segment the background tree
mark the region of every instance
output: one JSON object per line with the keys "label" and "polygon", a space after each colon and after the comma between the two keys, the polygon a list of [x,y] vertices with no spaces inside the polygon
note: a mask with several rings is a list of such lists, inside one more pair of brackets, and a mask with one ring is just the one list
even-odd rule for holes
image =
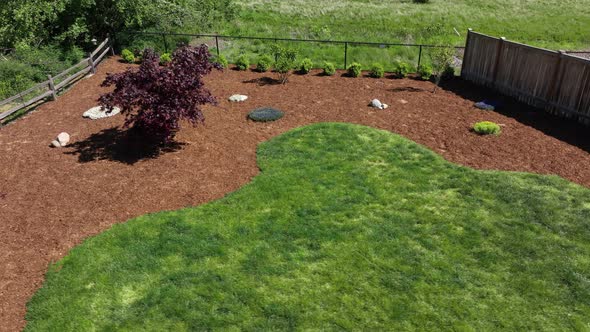
{"label": "background tree", "polygon": [[183,47],[176,50],[172,57],[172,61],[165,67],[159,66],[159,57],[154,51],[147,49],[143,55],[143,61],[138,70],[129,69],[122,73],[108,75],[102,85],[106,87],[114,85],[114,91],[102,95],[99,100],[104,107],[111,109],[115,106],[120,107],[122,113],[126,116],[125,127],[133,127],[140,134],[157,144],[170,142],[179,129],[181,120],[187,120],[194,125],[204,121],[201,106],[207,104],[216,104],[216,100],[204,86],[203,78],[210,73],[213,68],[221,69],[221,66],[210,61],[211,56],[206,45],[202,45],[198,47]]}
{"label": "background tree", "polygon": [[177,29],[190,31],[208,28],[215,23],[225,19],[231,19],[237,12],[231,0],[167,0],[163,1],[143,0],[1,0],[0,4],[0,46],[11,47],[19,43],[34,45],[55,42],[70,44],[77,44],[88,41],[93,38],[102,38],[107,35],[128,30],[148,30],[171,31]]}

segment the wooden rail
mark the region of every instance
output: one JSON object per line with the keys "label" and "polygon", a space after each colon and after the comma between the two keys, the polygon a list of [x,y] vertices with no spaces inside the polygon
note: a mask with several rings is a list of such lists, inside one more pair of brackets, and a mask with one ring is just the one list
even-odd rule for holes
{"label": "wooden rail", "polygon": [[[0,107],[9,104],[15,104],[14,106],[0,114],[0,122],[9,116],[20,110],[28,107],[47,98],[55,99],[59,91],[71,84],[77,79],[90,72],[94,73],[97,66],[109,52],[113,53],[112,41],[107,37],[93,52],[89,53],[88,57],[83,59],[77,64],[69,68],[54,76],[48,75],[48,80],[40,83],[16,95],[0,101]],[[33,96],[28,96],[36,91],[39,91]],[[72,75],[70,73],[75,71]]]}
{"label": "wooden rail", "polygon": [[564,51],[552,51],[506,40],[505,38],[495,38],[469,30],[467,38],[465,54],[461,72],[461,76],[465,79],[480,85],[486,86],[533,106],[541,108],[561,116],[574,118],[581,123],[590,124],[590,60],[568,54]]}

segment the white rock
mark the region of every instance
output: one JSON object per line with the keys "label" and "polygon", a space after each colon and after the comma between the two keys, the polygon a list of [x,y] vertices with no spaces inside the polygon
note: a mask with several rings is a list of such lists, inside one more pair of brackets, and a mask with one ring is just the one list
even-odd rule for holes
{"label": "white rock", "polygon": [[385,104],[381,103],[378,99],[373,99],[370,105],[373,107],[380,109],[385,109],[389,107],[387,104]]}
{"label": "white rock", "polygon": [[58,148],[62,147],[61,146],[61,145],[57,140],[53,140],[51,143],[52,146]]}
{"label": "white rock", "polygon": [[248,99],[248,96],[244,95],[236,94],[229,97],[229,101],[234,102],[242,102]]}
{"label": "white rock", "polygon": [[70,135],[64,131],[57,136],[57,140],[61,147],[67,146],[66,145],[69,143],[70,139]]}
{"label": "white rock", "polygon": [[121,112],[120,108],[116,107],[115,106],[111,112],[107,112],[107,109],[103,109],[101,106],[97,106],[90,109],[83,113],[83,117],[89,118],[93,120],[104,118],[116,115],[117,114]]}

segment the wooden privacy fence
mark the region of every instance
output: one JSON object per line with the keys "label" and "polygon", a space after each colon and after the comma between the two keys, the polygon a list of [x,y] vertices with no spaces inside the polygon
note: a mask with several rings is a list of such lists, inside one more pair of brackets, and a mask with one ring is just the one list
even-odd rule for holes
{"label": "wooden privacy fence", "polygon": [[0,108],[5,108],[9,105],[9,109],[0,114],[0,121],[20,110],[35,104],[47,98],[55,100],[58,92],[79,78],[91,72],[95,74],[96,67],[108,53],[114,54],[112,44],[109,38],[106,38],[93,52],[89,53],[87,58],[82,59],[79,63],[69,68],[55,76],[48,75],[48,80],[38,84],[16,95],[1,101],[0,102]]}
{"label": "wooden privacy fence", "polygon": [[572,117],[585,124],[590,124],[590,60],[567,54],[563,51],[556,52],[509,41],[504,38],[496,38],[474,32],[470,29],[468,33],[461,74],[463,78],[478,84],[494,88],[500,92],[513,97],[530,105],[567,117]]}

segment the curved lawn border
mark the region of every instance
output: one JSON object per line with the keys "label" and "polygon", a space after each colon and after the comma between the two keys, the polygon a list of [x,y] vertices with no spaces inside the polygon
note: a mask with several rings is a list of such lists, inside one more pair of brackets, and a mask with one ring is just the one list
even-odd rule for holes
{"label": "curved lawn border", "polygon": [[313,329],[531,329],[546,330],[580,328],[590,324],[590,243],[590,190],[556,177],[507,172],[479,171],[453,165],[422,146],[389,132],[351,124],[323,123],[296,129],[259,145],[258,160],[262,172],[251,183],[222,199],[202,206],[142,216],[85,241],[49,270],[45,284],[28,303],[27,330],[92,330]]}

